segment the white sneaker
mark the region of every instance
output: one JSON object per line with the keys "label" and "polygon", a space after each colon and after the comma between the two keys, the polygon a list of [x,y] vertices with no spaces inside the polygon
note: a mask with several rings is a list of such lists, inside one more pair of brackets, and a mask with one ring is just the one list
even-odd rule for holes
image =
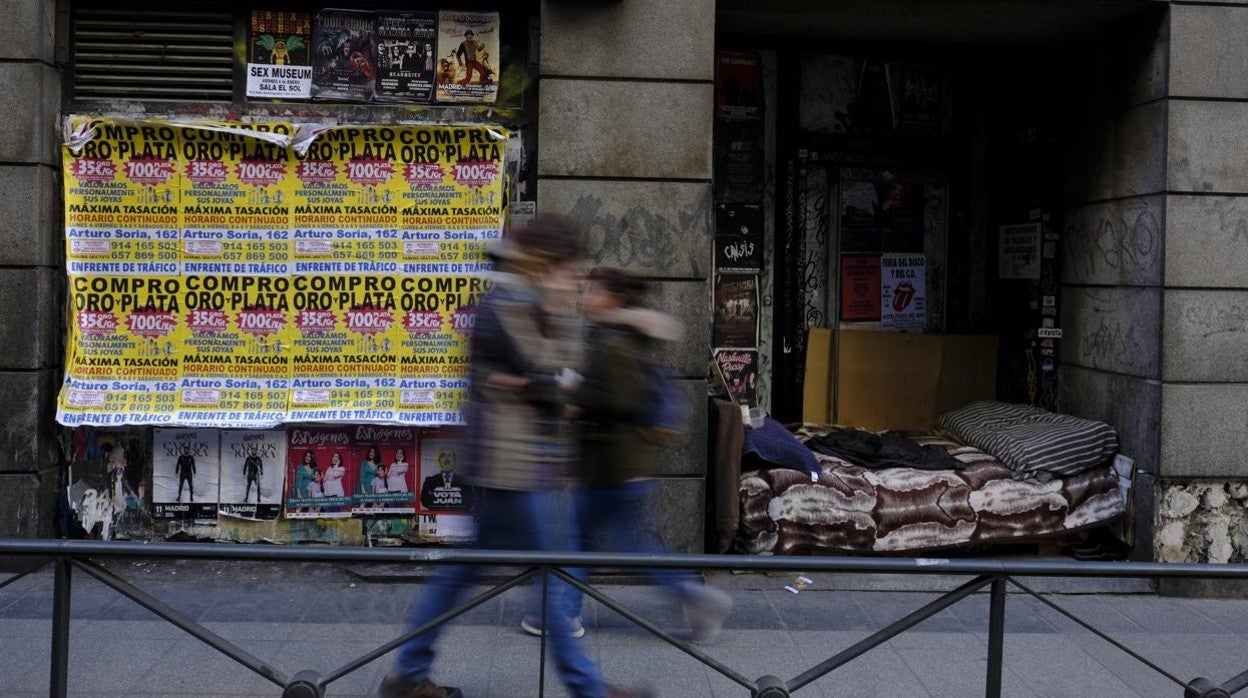
{"label": "white sneaker", "polygon": [[718,637],[731,610],[733,603],[730,597],[724,592],[713,587],[703,585],[695,586],[691,585],[688,589],[689,595],[682,603],[686,621],[690,628],[694,641],[699,642],[710,642]]}
{"label": "white sneaker", "polygon": [[[536,615],[526,615],[522,620],[520,625],[523,631],[534,636],[541,637],[544,633],[541,621]],[[580,617],[574,617],[569,619],[570,633],[571,637],[579,639],[587,633]]]}

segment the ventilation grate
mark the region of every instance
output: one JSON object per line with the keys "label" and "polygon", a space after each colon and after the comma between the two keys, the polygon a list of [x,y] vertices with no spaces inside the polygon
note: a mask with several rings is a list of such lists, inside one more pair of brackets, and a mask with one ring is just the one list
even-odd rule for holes
{"label": "ventilation grate", "polygon": [[140,9],[93,5],[74,9],[72,50],[74,98],[80,100],[114,100],[121,99],[214,102],[228,102],[233,100],[233,75],[234,19],[228,10],[182,10]]}

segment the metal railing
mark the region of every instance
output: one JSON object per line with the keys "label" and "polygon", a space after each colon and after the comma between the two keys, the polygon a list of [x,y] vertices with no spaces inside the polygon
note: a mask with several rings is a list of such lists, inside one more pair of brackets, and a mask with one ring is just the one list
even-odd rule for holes
{"label": "metal railing", "polygon": [[[0,589],[46,566],[54,567],[50,696],[61,698],[67,694],[72,577],[75,570],[94,578],[274,684],[285,698],[322,698],[334,682],[390,652],[416,636],[445,623],[503,593],[540,576],[544,591],[551,576],[562,580],[618,614],[744,688],[755,698],[786,698],[897,635],[987,587],[990,597],[985,696],[1001,696],[1007,584],[1014,586],[1176,684],[1187,698],[1224,698],[1248,688],[1248,670],[1220,683],[1205,677],[1182,680],[1027,586],[1014,577],[1159,578],[1248,579],[1248,565],[1177,564],[1125,562],[999,561],[978,559],[939,559],[683,555],[371,548],[34,540],[0,539],[0,555],[39,558],[35,565],[0,582]],[[326,674],[304,669],[290,677],[140,589],[96,561],[110,558],[256,560],[271,562],[409,563],[520,567],[522,571],[460,605]],[[566,568],[660,569],[874,573],[971,576],[969,581],[788,680],[771,675],[751,679],[707,655],[701,648],[663,631],[588,584],[567,573]],[[542,635],[539,692],[544,694],[546,637]]]}

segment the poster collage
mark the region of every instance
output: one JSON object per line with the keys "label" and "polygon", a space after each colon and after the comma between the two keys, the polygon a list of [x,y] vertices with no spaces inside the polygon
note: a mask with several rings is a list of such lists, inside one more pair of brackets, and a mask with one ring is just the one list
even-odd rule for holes
{"label": "poster collage", "polygon": [[76,434],[80,465],[73,474],[79,497],[71,490],[71,500],[88,532],[95,528],[87,518],[91,498],[117,507],[110,520],[116,523],[130,509],[135,518],[213,525],[221,518],[266,521],[279,519],[361,519],[434,517],[444,533],[470,532],[473,489],[463,482],[459,466],[460,442],[455,430],[363,425],[258,430],[199,428],[153,428],[149,443],[134,429],[80,429]]}
{"label": "poster collage", "polygon": [[497,97],[500,58],[499,13],[458,11],[416,12],[323,9],[314,15],[300,12],[252,10],[246,72],[248,97],[287,100],[412,103],[493,103]]}
{"label": "poster collage", "polygon": [[68,356],[56,419],[65,426],[171,425],[260,429],[291,422],[356,423],[438,426],[459,424],[475,304],[488,289],[486,246],[503,235],[505,130],[490,126],[385,126],[301,127],[279,122],[232,123],[131,122],[70,117],[65,151],[66,255],[70,306]]}
{"label": "poster collage", "polygon": [[758,405],[761,283],[764,256],[763,243],[764,147],[764,102],[761,58],[758,53],[722,50],[717,54],[715,117],[714,192],[715,199],[713,341],[714,364],[731,398],[740,405]]}

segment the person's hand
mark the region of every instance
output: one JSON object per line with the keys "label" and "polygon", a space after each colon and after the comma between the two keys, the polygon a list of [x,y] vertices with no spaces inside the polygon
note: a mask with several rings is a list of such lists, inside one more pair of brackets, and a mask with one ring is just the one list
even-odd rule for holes
{"label": "person's hand", "polygon": [[567,368],[562,368],[555,376],[555,381],[562,392],[569,393],[575,391],[584,380],[583,376],[574,370]]}

